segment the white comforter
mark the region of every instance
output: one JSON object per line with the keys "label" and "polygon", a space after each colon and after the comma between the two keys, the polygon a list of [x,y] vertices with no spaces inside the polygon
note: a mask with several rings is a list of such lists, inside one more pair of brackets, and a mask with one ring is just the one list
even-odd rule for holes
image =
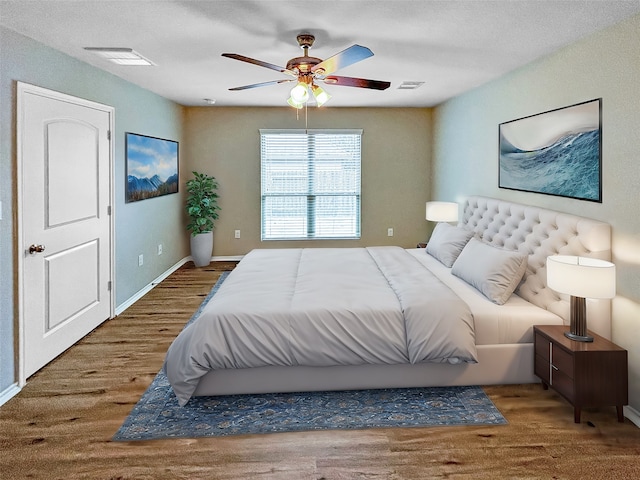
{"label": "white comforter", "polygon": [[365,248],[348,248],[268,249],[251,251],[230,274],[196,321],[184,329],[170,347],[165,360],[165,372],[181,405],[185,404],[194,392],[200,377],[213,369],[246,368],[272,365],[289,366],[295,365],[316,366],[434,362],[477,362],[472,314],[465,303],[407,251],[398,247],[369,247]]}

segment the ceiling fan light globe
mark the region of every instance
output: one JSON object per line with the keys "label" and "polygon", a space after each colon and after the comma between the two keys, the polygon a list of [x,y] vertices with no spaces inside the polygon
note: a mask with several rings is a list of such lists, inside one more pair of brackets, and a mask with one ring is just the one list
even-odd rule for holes
{"label": "ceiling fan light globe", "polygon": [[292,88],[291,93],[291,99],[297,103],[304,104],[308,99],[309,95],[307,86],[303,83],[299,83],[294,87]]}
{"label": "ceiling fan light globe", "polygon": [[321,88],[321,87],[314,85],[312,88],[312,92],[316,101],[318,107],[319,107],[326,103],[331,97],[328,93]]}
{"label": "ceiling fan light globe", "polygon": [[294,100],[294,99],[290,97],[287,101],[288,104],[293,107],[297,109],[302,109],[304,105],[303,103],[299,103]]}

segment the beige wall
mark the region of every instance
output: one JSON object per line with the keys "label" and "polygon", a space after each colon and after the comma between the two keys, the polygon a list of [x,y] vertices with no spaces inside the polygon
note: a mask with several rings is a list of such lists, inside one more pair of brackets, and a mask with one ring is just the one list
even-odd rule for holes
{"label": "beige wall", "polygon": [[[438,107],[434,114],[434,157],[432,190],[437,198],[443,200],[460,200],[468,194],[479,194],[554,209],[607,221],[613,226],[613,260],[617,267],[617,297],[613,303],[613,340],[629,351],[630,406],[640,412],[640,216],[638,212],[640,205],[640,58],[640,14],[618,25],[601,32],[474,91],[456,98]],[[602,97],[603,145],[603,203],[587,202],[537,194],[498,189],[498,123],[588,100]]]}
{"label": "beige wall", "polygon": [[[214,256],[242,255],[254,248],[295,247],[299,246],[312,247],[380,245],[398,245],[409,248],[425,238],[428,226],[424,216],[425,203],[429,198],[429,182],[432,145],[430,140],[431,122],[431,109],[308,109],[308,128],[350,128],[363,129],[362,146],[362,235],[360,240],[285,242],[278,241],[260,242],[260,147],[259,128],[305,128],[304,110],[296,120],[296,111],[290,108],[228,108],[204,107],[186,109],[185,140],[181,147],[190,169],[205,172],[216,177],[220,185],[219,189],[221,212],[214,231]],[[388,227],[394,228],[394,237],[387,237]],[[234,239],[235,229],[241,230],[241,239]]]}

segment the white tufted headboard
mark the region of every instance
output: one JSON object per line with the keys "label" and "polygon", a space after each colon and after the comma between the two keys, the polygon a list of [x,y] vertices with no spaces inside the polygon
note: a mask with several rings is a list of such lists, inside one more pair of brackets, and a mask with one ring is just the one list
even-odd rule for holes
{"label": "white tufted headboard", "polygon": [[[471,196],[465,202],[460,226],[474,231],[477,238],[486,243],[505,249],[526,253],[529,257],[527,270],[515,293],[533,304],[546,309],[562,317],[568,324],[569,314],[569,296],[561,295],[546,286],[546,257],[557,254],[583,256],[611,260],[611,228],[609,224],[595,220],[554,211],[480,196]],[[595,300],[587,299],[588,328],[607,338],[611,338],[611,302],[607,300]]]}

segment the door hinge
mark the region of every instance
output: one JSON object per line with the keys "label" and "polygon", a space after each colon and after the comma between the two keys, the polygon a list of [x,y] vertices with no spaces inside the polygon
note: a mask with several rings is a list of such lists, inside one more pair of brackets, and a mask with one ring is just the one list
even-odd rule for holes
{"label": "door hinge", "polygon": [[111,132],[109,129],[107,132],[107,139],[110,140],[111,140]]}
{"label": "door hinge", "polygon": [[107,215],[109,215],[110,217],[111,213],[111,206],[107,206]]}
{"label": "door hinge", "polygon": [[112,289],[112,281],[108,281],[107,288],[108,291],[111,291]]}

